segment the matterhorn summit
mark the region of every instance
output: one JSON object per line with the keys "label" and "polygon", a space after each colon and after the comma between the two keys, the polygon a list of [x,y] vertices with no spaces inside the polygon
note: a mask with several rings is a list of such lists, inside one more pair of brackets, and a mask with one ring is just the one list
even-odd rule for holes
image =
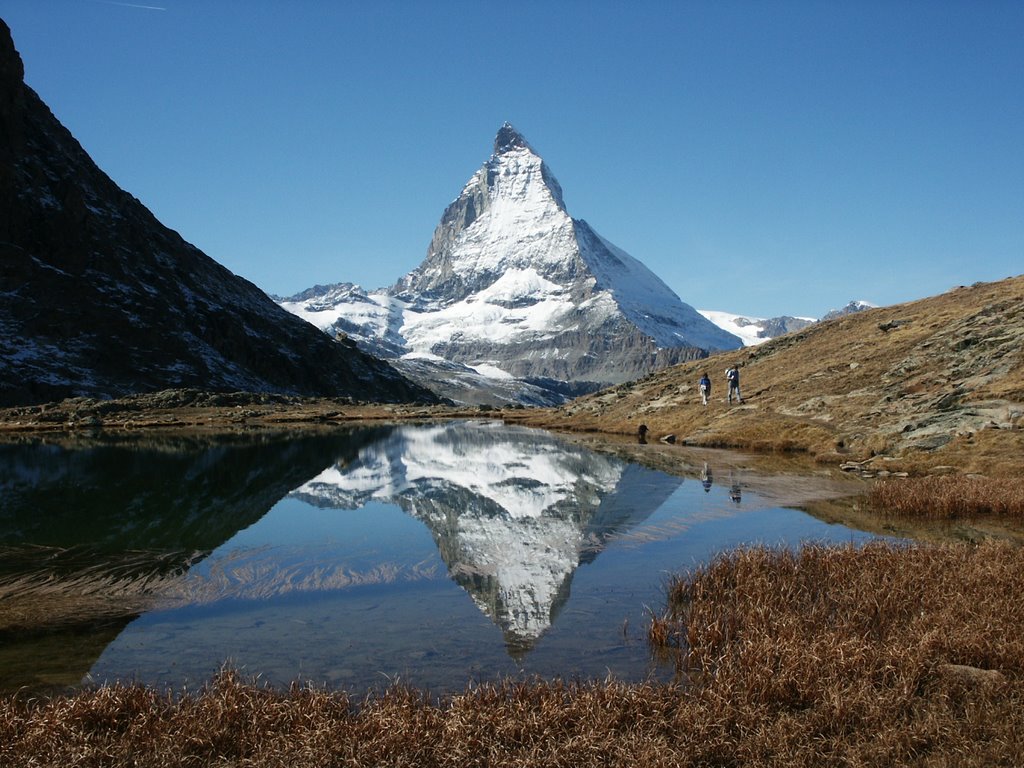
{"label": "matterhorn summit", "polygon": [[[527,387],[558,388],[563,381],[575,391],[618,383],[644,375],[656,368],[742,345],[740,339],[708,321],[680,298],[639,261],[599,236],[585,221],[569,216],[559,184],[542,158],[513,126],[505,122],[496,135],[493,153],[443,213],[423,262],[388,290],[368,293],[353,286],[330,286],[281,301],[283,306],[333,334],[342,332],[370,351],[400,359],[402,370],[422,383],[462,371],[459,387],[474,387],[473,376],[493,382],[515,380]],[[443,393],[462,400],[449,386]]]}
{"label": "matterhorn summit", "polygon": [[572,222],[565,210],[560,187],[546,165],[525,140],[510,124],[505,123],[496,135],[492,158],[473,175],[458,198],[448,207],[435,231],[426,259],[419,267],[397,283],[394,290],[401,295],[435,301],[444,307],[463,300],[497,284],[497,290],[538,288],[537,276],[563,284],[572,281],[579,266]]}

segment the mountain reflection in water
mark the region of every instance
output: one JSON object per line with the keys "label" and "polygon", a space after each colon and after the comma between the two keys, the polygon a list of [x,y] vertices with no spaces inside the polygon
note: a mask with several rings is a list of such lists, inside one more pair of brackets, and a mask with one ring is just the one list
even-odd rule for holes
{"label": "mountain reflection in water", "polygon": [[398,428],[385,438],[362,449],[356,460],[333,466],[291,494],[320,508],[355,509],[371,499],[395,504],[428,526],[450,574],[472,597],[475,603],[503,629],[511,654],[525,653],[549,626],[568,597],[573,574],[581,563],[591,561],[613,533],[635,526],[660,507],[683,480],[566,444],[546,433],[485,423],[472,425]]}
{"label": "mountain reflection in water", "polygon": [[693,482],[574,445],[544,432],[487,422],[461,422],[438,425],[357,427],[314,434],[120,440],[104,435],[84,443],[0,445],[0,688],[122,679],[175,687],[202,683],[226,660],[277,685],[303,678],[360,692],[397,676],[435,691],[461,689],[468,680],[517,675],[644,678],[654,670],[641,634],[648,606],[659,606],[666,577],[718,551],[750,540],[783,543],[812,538],[851,539],[856,533],[762,501],[738,470],[695,469]]}

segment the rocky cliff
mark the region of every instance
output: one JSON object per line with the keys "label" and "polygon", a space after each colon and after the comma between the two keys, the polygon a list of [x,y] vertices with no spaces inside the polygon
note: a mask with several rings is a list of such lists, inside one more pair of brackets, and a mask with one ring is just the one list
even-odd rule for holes
{"label": "rocky cliff", "polygon": [[36,403],[79,395],[106,397],[185,386],[216,390],[243,390],[345,396],[366,400],[409,400],[434,397],[399,375],[392,367],[361,352],[351,344],[339,344],[284,311],[254,285],[228,271],[158,221],[139,201],[121,189],[101,170],[24,81],[23,65],[6,25],[0,20],[0,296],[0,405]]}

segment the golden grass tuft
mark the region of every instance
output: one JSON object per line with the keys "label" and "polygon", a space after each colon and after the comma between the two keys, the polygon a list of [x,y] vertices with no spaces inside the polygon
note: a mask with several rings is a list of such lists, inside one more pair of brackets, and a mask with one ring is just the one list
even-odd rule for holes
{"label": "golden grass tuft", "polygon": [[874,508],[883,513],[895,516],[950,520],[992,515],[1010,518],[1024,519],[1024,484],[1016,477],[995,478],[946,475],[879,481],[871,489],[870,502]]}
{"label": "golden grass tuft", "polygon": [[[1024,716],[1016,710],[1024,697],[1024,642],[1019,633],[1024,611],[1018,596],[1024,583],[1024,550],[1010,545],[915,547],[876,543],[861,548],[808,545],[796,552],[755,548],[728,553],[670,586],[669,610],[653,624],[650,639],[677,648],[678,669],[692,697],[721,707],[721,717],[745,734],[739,742],[762,749],[755,762],[775,753],[785,765],[840,761],[857,764],[1020,764],[1024,756]],[[951,669],[994,672],[974,676],[951,673]]]}

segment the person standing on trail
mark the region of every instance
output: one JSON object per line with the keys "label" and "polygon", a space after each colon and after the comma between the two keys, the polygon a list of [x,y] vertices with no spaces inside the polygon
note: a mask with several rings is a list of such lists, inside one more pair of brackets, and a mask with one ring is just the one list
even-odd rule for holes
{"label": "person standing on trail", "polygon": [[706,372],[704,372],[699,382],[699,388],[702,399],[702,405],[707,406],[711,390],[711,382],[709,377]]}
{"label": "person standing on trail", "polygon": [[739,378],[739,373],[738,366],[729,366],[725,373],[728,386],[727,398],[729,405],[733,404],[732,403],[734,393],[738,401],[741,405],[743,401],[740,393]]}

